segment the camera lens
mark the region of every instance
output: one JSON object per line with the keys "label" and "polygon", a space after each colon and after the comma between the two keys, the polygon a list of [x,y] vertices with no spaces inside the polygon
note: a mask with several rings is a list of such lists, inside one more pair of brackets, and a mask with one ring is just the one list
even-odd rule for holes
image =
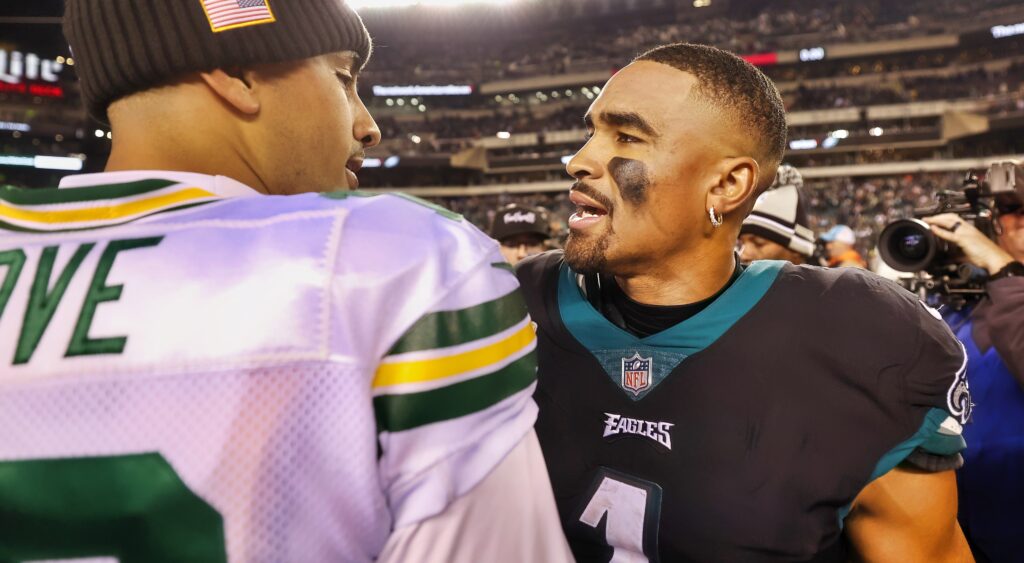
{"label": "camera lens", "polygon": [[917,233],[913,233],[902,236],[898,240],[898,250],[900,254],[907,259],[916,261],[923,257],[927,254],[927,239],[921,234]]}
{"label": "camera lens", "polygon": [[917,219],[904,219],[893,222],[882,231],[879,240],[879,251],[883,260],[895,270],[905,272],[915,272],[925,270],[931,265],[940,249],[938,243],[927,224]]}

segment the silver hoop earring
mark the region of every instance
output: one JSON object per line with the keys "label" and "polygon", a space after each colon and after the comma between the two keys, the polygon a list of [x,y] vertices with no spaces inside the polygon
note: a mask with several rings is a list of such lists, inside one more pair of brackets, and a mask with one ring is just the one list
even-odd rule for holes
{"label": "silver hoop earring", "polygon": [[710,221],[713,227],[716,228],[720,227],[723,224],[724,218],[722,215],[716,213],[714,206],[709,209],[709,215]]}

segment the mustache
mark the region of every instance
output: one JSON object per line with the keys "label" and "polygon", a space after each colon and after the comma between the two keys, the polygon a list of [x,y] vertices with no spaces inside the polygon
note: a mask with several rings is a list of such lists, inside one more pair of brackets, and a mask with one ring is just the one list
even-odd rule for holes
{"label": "mustache", "polygon": [[606,211],[610,214],[614,205],[612,201],[595,188],[587,184],[580,180],[576,180],[571,187],[571,191],[576,191],[589,197],[604,207]]}

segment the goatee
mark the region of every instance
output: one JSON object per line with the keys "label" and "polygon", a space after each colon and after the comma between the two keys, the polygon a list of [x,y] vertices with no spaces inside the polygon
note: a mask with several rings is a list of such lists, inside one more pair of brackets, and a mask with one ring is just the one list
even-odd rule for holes
{"label": "goatee", "polygon": [[564,254],[566,262],[576,273],[587,275],[602,272],[606,265],[606,251],[609,245],[609,233],[598,238],[592,237],[580,236],[570,232],[565,248]]}

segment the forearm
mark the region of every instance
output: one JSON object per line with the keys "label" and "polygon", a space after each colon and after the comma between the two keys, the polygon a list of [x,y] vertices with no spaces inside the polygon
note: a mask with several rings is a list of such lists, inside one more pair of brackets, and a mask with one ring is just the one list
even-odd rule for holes
{"label": "forearm", "polygon": [[1012,374],[1024,385],[1024,277],[1015,276],[989,282],[987,290],[992,303],[984,319],[988,324],[988,330],[994,347]]}
{"label": "forearm", "polygon": [[846,520],[846,533],[858,561],[870,562],[909,561],[926,561],[940,563],[968,562],[973,561],[970,549],[957,521],[957,500],[956,479],[953,471],[931,473],[900,466],[868,485],[855,500],[850,514]]}

